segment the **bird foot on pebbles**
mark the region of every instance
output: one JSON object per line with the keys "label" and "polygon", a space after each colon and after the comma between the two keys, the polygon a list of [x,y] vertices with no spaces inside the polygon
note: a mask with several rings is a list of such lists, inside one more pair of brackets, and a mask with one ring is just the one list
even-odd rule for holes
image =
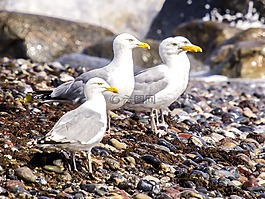
{"label": "bird foot on pebbles", "polygon": [[156,131],[155,134],[159,137],[161,137],[166,135],[169,133],[165,130],[162,130],[160,129]]}

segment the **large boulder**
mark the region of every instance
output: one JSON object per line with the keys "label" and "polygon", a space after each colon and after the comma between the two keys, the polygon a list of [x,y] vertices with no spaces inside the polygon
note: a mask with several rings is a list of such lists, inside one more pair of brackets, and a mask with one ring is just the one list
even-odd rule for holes
{"label": "large boulder", "polygon": [[209,57],[205,62],[205,64],[209,65],[212,70],[211,73],[217,74],[221,74],[230,77],[255,78],[265,78],[265,34],[264,36],[265,28],[251,28],[237,34],[233,37],[225,41],[217,47],[215,51]]}
{"label": "large boulder", "polygon": [[[259,19],[265,16],[265,4],[264,0],[253,0],[255,1],[247,0],[206,0],[194,1],[190,0],[184,1],[166,0],[160,12],[153,21],[146,38],[159,39],[163,39],[167,37],[172,35],[173,31],[176,27],[182,23],[190,21],[196,19],[201,19],[206,18],[215,20],[219,20],[219,22],[231,22],[234,20],[235,24],[239,20],[248,20],[249,15],[259,14]],[[232,15],[231,20],[227,17],[224,16],[227,15]],[[254,2],[253,8],[251,11],[250,9],[253,2]],[[243,15],[235,15],[240,12]],[[256,13],[252,13],[252,11],[256,11]]]}
{"label": "large boulder", "polygon": [[106,29],[110,30],[116,34],[127,32],[132,34],[142,39],[146,34],[151,24],[153,19],[160,10],[165,0],[135,0],[131,1],[121,0],[67,0],[27,0],[23,1],[13,0],[0,0],[0,10],[5,10],[12,11],[35,14],[59,18],[78,22],[82,22],[106,28]]}
{"label": "large boulder", "polygon": [[8,12],[0,12],[0,56],[5,56],[17,58],[29,58],[37,62],[47,62],[52,61],[62,55],[73,52],[81,52],[86,47],[92,45],[108,36],[113,36],[114,34],[109,30],[99,27],[87,24],[68,21],[49,17],[18,13]]}

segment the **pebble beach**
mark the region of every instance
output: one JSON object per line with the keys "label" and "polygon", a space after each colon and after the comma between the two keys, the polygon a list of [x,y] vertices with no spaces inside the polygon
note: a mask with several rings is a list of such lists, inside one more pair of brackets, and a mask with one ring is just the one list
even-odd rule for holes
{"label": "pebble beach", "polygon": [[35,146],[34,141],[48,133],[53,126],[63,114],[77,107],[70,103],[43,103],[38,97],[35,91],[42,90],[50,90],[62,83],[82,73],[83,68],[68,68],[56,63],[35,63],[29,60],[2,58],[0,62],[0,77],[1,81],[0,98],[0,142],[0,198],[34,198],[38,199],[59,198],[102,198],[116,199],[129,198],[146,199],[150,198],[161,199],[186,198],[227,198],[231,199],[252,198],[265,198],[265,79],[228,79],[224,81],[207,81],[207,79],[191,79],[187,89],[182,96],[170,105],[166,119],[168,126],[167,131],[163,126],[158,136],[152,131],[147,113],[136,113],[123,109],[115,110],[112,115],[111,130],[103,139],[101,143],[92,150],[94,176],[88,173],[86,156],[84,152],[76,153],[77,172],[71,170],[71,158],[67,152],[58,150],[51,151],[41,149]]}

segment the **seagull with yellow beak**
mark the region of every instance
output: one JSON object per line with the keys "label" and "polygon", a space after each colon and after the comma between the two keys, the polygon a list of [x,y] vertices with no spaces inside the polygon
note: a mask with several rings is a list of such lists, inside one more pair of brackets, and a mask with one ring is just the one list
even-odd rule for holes
{"label": "seagull with yellow beak", "polygon": [[124,108],[136,111],[145,111],[150,112],[152,130],[157,133],[158,132],[154,117],[154,112],[161,108],[162,112],[162,123],[166,124],[165,123],[163,114],[163,110],[167,109],[169,105],[173,102],[184,92],[187,87],[189,79],[190,63],[189,59],[186,53],[189,52],[202,52],[202,50],[199,46],[193,45],[187,38],[180,36],[175,37],[171,37],[164,39],[161,43],[159,47],[159,53],[162,60],[162,64],[146,69],[142,71],[135,75],[135,87],[133,93],[130,98],[124,106]]}
{"label": "seagull with yellow beak", "polygon": [[84,93],[87,100],[77,108],[68,112],[62,116],[47,135],[43,138],[37,141],[38,146],[43,147],[52,147],[64,149],[72,152],[73,164],[75,170],[77,170],[76,166],[75,157],[75,152],[83,150],[88,152],[89,171],[92,175],[91,153],[91,149],[101,141],[105,133],[107,124],[106,106],[106,102],[103,93],[111,92],[109,93],[118,93],[117,88],[111,86],[104,80],[98,77],[94,77],[87,81],[84,88]]}

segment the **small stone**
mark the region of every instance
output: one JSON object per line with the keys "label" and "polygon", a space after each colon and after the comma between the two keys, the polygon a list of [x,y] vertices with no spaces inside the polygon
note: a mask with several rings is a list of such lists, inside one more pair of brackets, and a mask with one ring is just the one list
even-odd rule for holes
{"label": "small stone", "polygon": [[117,161],[113,159],[107,158],[106,157],[105,164],[106,166],[113,170],[119,170],[120,168],[120,163]]}
{"label": "small stone", "polygon": [[176,152],[177,150],[177,149],[173,144],[168,141],[164,139],[159,139],[158,142],[159,145],[161,145],[165,146],[171,150],[169,151]]}
{"label": "small stone", "polygon": [[84,199],[86,197],[81,193],[77,193],[74,195],[74,199]]}
{"label": "small stone", "polygon": [[243,110],[243,115],[249,118],[257,118],[257,115],[253,113],[251,109],[247,107],[246,106]]}
{"label": "small stone", "polygon": [[152,185],[149,181],[145,180],[143,180],[143,179],[139,181],[137,185],[137,189],[139,190],[148,191],[152,191],[153,187],[153,183]]}
{"label": "small stone", "polygon": [[172,197],[165,193],[161,193],[160,195],[155,198],[157,199],[174,199]]}
{"label": "small stone", "polygon": [[210,112],[214,115],[219,116],[220,116],[224,113],[223,112],[222,108],[218,107],[217,107],[215,108]]}
{"label": "small stone", "polygon": [[6,195],[8,192],[6,189],[0,186],[0,195]]}
{"label": "small stone", "polygon": [[234,122],[235,118],[235,116],[233,114],[229,113],[223,113],[222,116],[222,121],[225,123],[229,123],[227,124]]}
{"label": "small stone", "polygon": [[160,181],[159,179],[153,176],[148,175],[148,176],[143,177],[143,179],[149,181],[153,181],[157,183],[161,182]]}
{"label": "small stone", "polygon": [[6,182],[6,188],[9,189],[16,188],[17,187],[25,189],[26,187],[23,182],[22,182],[18,180],[10,180]]}
{"label": "small stone", "polygon": [[135,157],[134,159],[132,156],[129,156],[125,157],[125,160],[130,163],[134,165],[136,165]]}
{"label": "small stone", "polygon": [[60,166],[50,165],[45,165],[43,168],[48,171],[50,171],[60,174],[64,172],[64,168]]}
{"label": "small stone", "polygon": [[81,189],[88,192],[93,193],[97,191],[98,189],[98,185],[93,183],[88,183],[90,184],[82,184],[80,185],[80,189]]}
{"label": "small stone", "polygon": [[133,198],[138,199],[152,199],[152,198],[145,194],[140,193],[138,194]]}
{"label": "small stone", "polygon": [[146,154],[148,155],[143,155],[142,158],[146,163],[151,164],[154,168],[158,169],[160,167],[161,161],[157,158],[152,155]]}
{"label": "small stone", "polygon": [[16,174],[18,177],[19,178],[27,182],[36,182],[37,176],[33,174],[32,170],[30,168],[26,167],[21,167],[16,170]]}
{"label": "small stone", "polygon": [[242,184],[242,189],[248,190],[248,189],[252,187],[259,186],[256,178],[252,175],[251,174],[248,178],[248,180]]}
{"label": "small stone", "polygon": [[63,192],[59,192],[56,197],[57,198],[69,199],[73,199],[74,197],[70,194]]}
{"label": "small stone", "polygon": [[109,140],[111,141],[110,142],[112,145],[113,146],[118,149],[126,149],[127,147],[127,145],[126,144],[121,142],[114,138],[113,138]]}

